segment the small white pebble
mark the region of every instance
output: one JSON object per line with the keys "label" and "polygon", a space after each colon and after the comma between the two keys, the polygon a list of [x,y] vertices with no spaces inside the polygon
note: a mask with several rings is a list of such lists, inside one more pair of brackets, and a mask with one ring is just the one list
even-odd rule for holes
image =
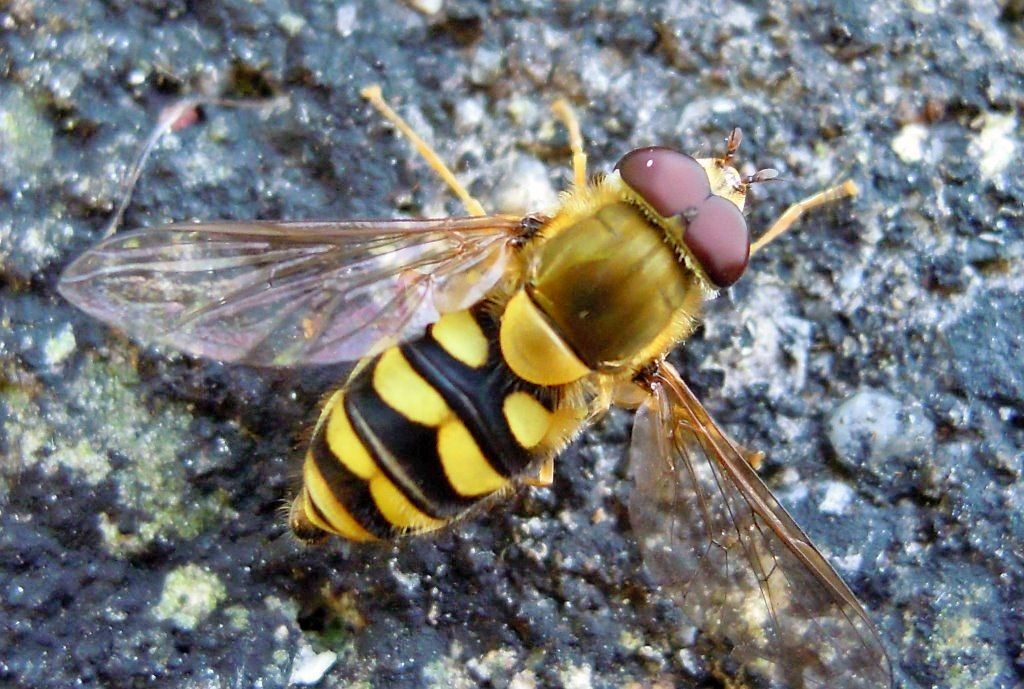
{"label": "small white pebble", "polygon": [[48,366],[56,366],[64,362],[74,351],[76,347],[76,341],[73,330],[70,324],[66,324],[54,337],[47,340],[44,346],[44,355],[45,361]]}
{"label": "small white pebble", "polygon": [[408,0],[410,6],[414,9],[425,14],[435,14],[440,11],[444,0]]}
{"label": "small white pebble", "polygon": [[971,149],[979,158],[979,167],[983,177],[990,179],[1000,175],[1017,158],[1016,151],[1018,145],[1015,135],[1018,125],[1017,119],[1013,114],[986,113],[984,117],[984,122],[981,130],[973,142]]}
{"label": "small white pebble", "polygon": [[481,99],[475,98],[465,98],[458,101],[455,108],[455,124],[457,131],[464,133],[474,130],[481,125],[484,119],[485,115],[484,105]]}
{"label": "small white pebble", "polygon": [[337,8],[335,16],[335,27],[337,32],[343,37],[347,37],[354,32],[358,17],[357,6],[350,4],[343,4]]}
{"label": "small white pebble", "polygon": [[508,689],[536,689],[537,685],[537,681],[536,676],[532,670],[523,670],[513,676],[508,685]]}
{"label": "small white pebble", "polygon": [[302,16],[291,12],[286,12],[280,16],[278,23],[279,27],[287,34],[292,37],[297,36],[305,26],[306,22]]}
{"label": "small white pebble", "polygon": [[697,655],[690,649],[680,649],[676,655],[680,665],[686,670],[692,674],[696,675],[698,673],[700,666],[700,661]]}
{"label": "small white pebble", "polygon": [[865,451],[870,459],[881,461],[891,457],[916,457],[926,450],[935,431],[934,424],[914,402],[905,403],[884,392],[863,388],[844,402],[829,417],[828,437],[839,459],[859,457]]}
{"label": "small white pebble", "polygon": [[289,685],[311,686],[318,683],[337,660],[337,654],[331,651],[316,653],[309,645],[301,645],[294,661],[289,679]]}
{"label": "small white pebble", "polygon": [[924,144],[930,132],[925,126],[918,124],[910,124],[903,127],[897,135],[893,138],[891,146],[893,150],[903,162],[909,163],[920,162],[924,157]]}
{"label": "small white pebble", "polygon": [[531,126],[535,125],[539,117],[539,110],[536,103],[527,98],[519,96],[514,96],[509,99],[505,108],[506,112],[513,120],[516,125],[523,126]]}
{"label": "small white pebble", "polygon": [[501,73],[503,58],[500,52],[481,47],[475,51],[470,65],[469,74],[470,81],[474,84],[480,86],[485,86],[493,83]]}
{"label": "small white pebble", "polygon": [[831,555],[830,559],[836,567],[847,572],[858,572],[861,568],[863,561],[863,556],[859,552],[844,556]]}
{"label": "small white pebble", "polygon": [[825,493],[819,505],[819,509],[822,513],[836,515],[840,515],[846,512],[853,497],[853,491],[847,484],[836,482],[828,482]]}
{"label": "small white pebble", "polygon": [[537,159],[526,156],[517,156],[512,162],[499,187],[495,199],[498,208],[502,213],[521,214],[544,210],[557,204],[558,197],[547,175],[547,168]]}

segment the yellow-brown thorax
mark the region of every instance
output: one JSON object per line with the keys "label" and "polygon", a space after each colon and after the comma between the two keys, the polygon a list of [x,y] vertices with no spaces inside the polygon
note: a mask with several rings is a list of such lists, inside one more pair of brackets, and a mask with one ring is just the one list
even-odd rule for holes
{"label": "yellow-brown thorax", "polygon": [[631,372],[665,352],[690,331],[703,295],[697,276],[681,263],[678,253],[663,231],[640,207],[624,201],[614,188],[598,188],[581,205],[591,211],[585,214],[572,207],[556,216],[542,231],[544,238],[527,258],[527,270],[522,286],[510,299],[502,321],[501,342],[503,356],[515,373],[527,381],[546,385],[568,384],[594,371],[609,374]]}

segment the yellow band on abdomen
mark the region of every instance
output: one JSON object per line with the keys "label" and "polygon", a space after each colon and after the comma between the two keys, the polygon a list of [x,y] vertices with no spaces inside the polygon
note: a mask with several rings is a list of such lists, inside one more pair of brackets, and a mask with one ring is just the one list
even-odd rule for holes
{"label": "yellow band on abdomen", "polygon": [[531,449],[538,445],[548,432],[551,425],[552,413],[536,399],[528,393],[523,391],[518,391],[512,393],[505,398],[502,407],[503,414],[511,432],[521,447]]}
{"label": "yellow band on abdomen", "polygon": [[571,383],[588,374],[591,370],[568,348],[524,290],[520,290],[510,300],[503,314],[500,329],[500,344],[503,357],[513,372],[525,380],[536,384],[551,386]]}
{"label": "yellow band on abdomen", "polygon": [[462,422],[452,419],[438,430],[438,454],[450,485],[460,496],[475,497],[490,494],[504,487],[509,481],[494,469]]}
{"label": "yellow band on abdomen", "polygon": [[431,335],[452,357],[473,368],[478,368],[486,364],[489,351],[489,343],[481,328],[469,310],[464,310],[456,312],[445,314],[431,327]]}
{"label": "yellow band on abdomen", "polygon": [[409,420],[427,426],[439,426],[451,413],[443,398],[432,385],[416,372],[408,363],[398,348],[390,348],[381,355],[374,368],[372,382],[375,391],[388,406]]}
{"label": "yellow band on abdomen", "polygon": [[351,426],[344,403],[344,390],[335,393],[327,403],[324,413],[327,417],[326,424],[324,429],[327,445],[333,455],[350,471],[362,480],[369,480],[379,472],[377,465]]}
{"label": "yellow band on abdomen", "polygon": [[375,536],[362,527],[339,501],[321,474],[312,455],[307,455],[303,468],[303,477],[307,500],[311,501],[321,513],[326,521],[321,520],[312,509],[305,512],[308,519],[318,527],[354,541],[367,541],[376,540]]}
{"label": "yellow band on abdomen", "polygon": [[395,528],[417,532],[437,529],[445,525],[448,521],[440,519],[435,519],[425,514],[412,504],[406,496],[383,474],[378,474],[369,483],[369,491],[381,515]]}

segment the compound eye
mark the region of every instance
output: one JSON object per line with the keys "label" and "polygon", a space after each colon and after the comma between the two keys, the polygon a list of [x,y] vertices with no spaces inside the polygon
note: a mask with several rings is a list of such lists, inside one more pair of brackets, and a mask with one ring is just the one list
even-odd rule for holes
{"label": "compound eye", "polygon": [[750,249],[749,231],[744,217],[735,204],[721,196],[713,196],[702,202],[689,221],[683,236],[683,241],[691,254],[699,263],[712,283],[721,289],[730,286],[740,278],[748,264]]}
{"label": "compound eye", "polygon": [[691,156],[663,147],[648,147],[633,150],[625,155],[616,166],[622,180],[658,213],[666,218],[686,212],[697,207],[711,194],[710,183],[703,167]]}

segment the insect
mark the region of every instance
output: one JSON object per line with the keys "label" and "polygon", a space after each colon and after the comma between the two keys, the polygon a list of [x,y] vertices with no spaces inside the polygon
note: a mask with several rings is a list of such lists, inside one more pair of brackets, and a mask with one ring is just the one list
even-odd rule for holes
{"label": "insect", "polygon": [[580,126],[566,102],[554,104],[569,133],[574,183],[555,212],[521,217],[488,215],[436,155],[384,101],[378,86],[362,94],[405,135],[464,203],[469,216],[428,220],[305,222],[215,222],[168,225],[111,236],[73,262],[61,276],[60,292],[80,308],[143,341],[165,343],[197,356],[258,366],[289,367],[360,361],[350,376],[324,405],[303,464],[303,485],[289,513],[292,530],[306,542],[334,534],[359,542],[439,529],[520,484],[549,484],[558,452],[613,403],[637,408],[629,454],[635,485],[628,511],[649,571],[700,628],[731,646],[734,658],[768,683],[796,687],[888,687],[892,670],[876,631],[851,591],[758,477],[747,453],[721,430],[665,357],[696,328],[702,302],[741,278],[750,257],[792,225],[804,211],[857,192],[851,181],[798,202],[752,245],[743,211],[748,186],[775,176],[770,169],[743,178],[731,164],[741,139],[734,129],[723,157],[699,159],[659,146],[632,150],[606,175],[588,181]]}

